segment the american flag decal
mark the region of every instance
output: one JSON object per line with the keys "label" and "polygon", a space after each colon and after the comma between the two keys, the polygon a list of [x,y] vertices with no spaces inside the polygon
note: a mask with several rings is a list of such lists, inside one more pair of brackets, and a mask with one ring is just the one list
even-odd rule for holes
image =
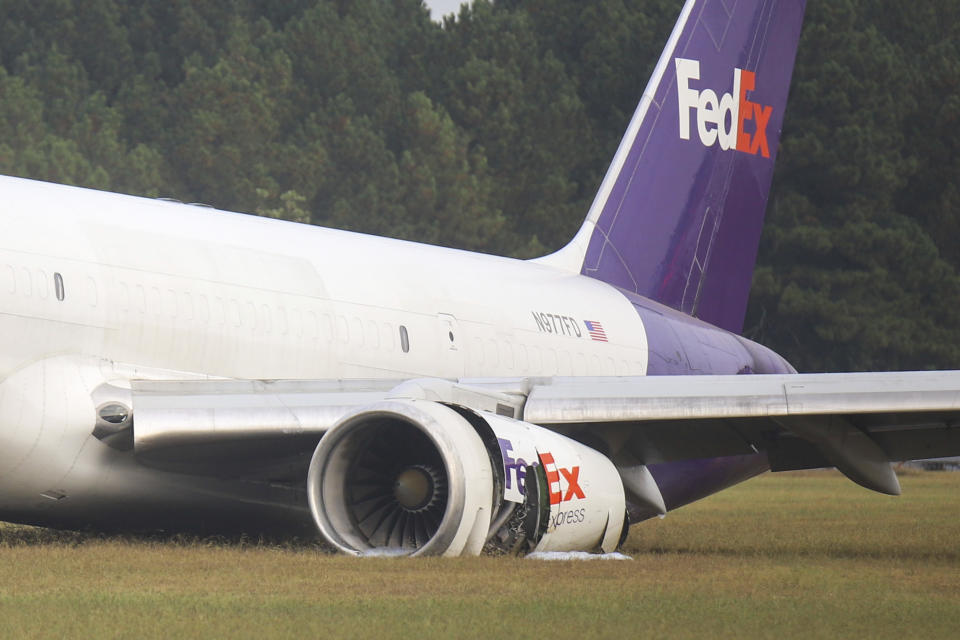
{"label": "american flag decal", "polygon": [[586,321],[585,319],[584,323],[589,333],[592,340],[604,342],[609,342],[601,323],[593,321]]}

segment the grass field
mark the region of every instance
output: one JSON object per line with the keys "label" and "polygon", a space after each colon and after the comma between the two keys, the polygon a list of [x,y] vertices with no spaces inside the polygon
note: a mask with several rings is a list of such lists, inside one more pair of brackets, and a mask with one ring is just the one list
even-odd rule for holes
{"label": "grass field", "polygon": [[960,473],[911,473],[901,477],[905,495],[896,499],[867,492],[830,471],[767,475],[633,529],[625,549],[633,561],[545,561],[511,558],[420,559],[350,558],[330,555],[311,545],[272,546],[205,541],[104,538],[0,524],[0,634],[4,637],[217,637],[506,637],[778,637],[952,637],[960,633]]}

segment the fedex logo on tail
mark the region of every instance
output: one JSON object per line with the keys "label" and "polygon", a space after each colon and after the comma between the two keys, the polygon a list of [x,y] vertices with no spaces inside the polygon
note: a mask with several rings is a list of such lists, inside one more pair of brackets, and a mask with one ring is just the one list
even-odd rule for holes
{"label": "fedex logo on tail", "polygon": [[[770,157],[766,134],[766,128],[772,113],[772,107],[752,102],[746,98],[746,92],[755,90],[755,73],[737,68],[733,69],[733,91],[718,97],[715,91],[708,89],[699,90],[690,86],[690,80],[700,80],[700,63],[696,60],[675,58],[679,109],[679,131],[681,139],[689,140],[691,120],[695,119],[700,140],[707,148],[718,142],[722,150],[733,149],[754,155],[759,154],[766,158]],[[753,120],[753,134],[746,131],[745,122]],[[691,118],[691,111],[696,112]]]}

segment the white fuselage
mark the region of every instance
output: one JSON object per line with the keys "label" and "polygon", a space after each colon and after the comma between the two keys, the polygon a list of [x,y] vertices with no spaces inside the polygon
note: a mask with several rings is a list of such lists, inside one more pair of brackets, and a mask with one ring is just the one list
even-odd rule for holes
{"label": "white fuselage", "polygon": [[[75,527],[87,522],[118,522],[118,514],[137,523],[156,514],[189,522],[233,516],[248,524],[251,513],[270,519],[286,509],[307,524],[302,492],[214,477],[206,479],[154,471],[138,464],[130,451],[117,451],[92,436],[101,385],[129,388],[131,379],[251,378],[255,379],[440,378],[646,374],[647,340],[641,320],[625,297],[606,283],[538,264],[166,202],[10,178],[0,178],[0,403],[0,519]],[[599,322],[608,341],[592,339],[584,321]]]}
{"label": "white fuselage", "polygon": [[[87,354],[148,369],[226,377],[319,379],[429,376],[636,375],[646,372],[647,346],[642,324],[633,308],[615,289],[599,281],[527,262],[184,205],[1,177],[4,200],[0,214],[0,379],[26,364],[57,354]],[[583,321],[601,322],[609,342],[592,340]],[[63,301],[55,296],[55,273],[62,279]],[[402,350],[400,327],[406,328],[408,351]]]}

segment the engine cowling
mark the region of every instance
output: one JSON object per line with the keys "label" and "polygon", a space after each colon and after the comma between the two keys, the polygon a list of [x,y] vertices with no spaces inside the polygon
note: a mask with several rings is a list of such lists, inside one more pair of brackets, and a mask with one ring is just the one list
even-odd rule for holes
{"label": "engine cowling", "polygon": [[438,555],[477,554],[482,550],[493,507],[493,481],[488,451],[471,425],[451,409],[438,403],[418,401],[385,401],[345,416],[325,434],[314,453],[308,475],[308,500],[316,524],[326,540],[343,552],[358,553],[373,550],[388,550],[411,554]]}
{"label": "engine cowling", "polygon": [[326,433],[315,451],[308,474],[308,498],[313,517],[323,537],[341,551],[356,554],[376,552],[416,555],[477,555],[485,548],[497,552],[520,552],[532,550],[614,550],[626,525],[623,487],[615,467],[606,457],[582,444],[545,429],[502,416],[426,400],[385,400],[345,416]]}

